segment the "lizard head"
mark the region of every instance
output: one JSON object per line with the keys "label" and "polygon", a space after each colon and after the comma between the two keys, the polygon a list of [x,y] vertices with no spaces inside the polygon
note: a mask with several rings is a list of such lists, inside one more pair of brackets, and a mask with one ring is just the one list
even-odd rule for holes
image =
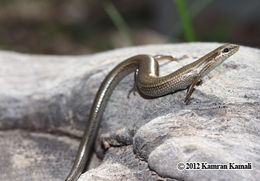
{"label": "lizard head", "polygon": [[239,50],[239,45],[231,44],[226,44],[219,47],[203,57],[205,59],[201,59],[204,61],[202,61],[200,73],[202,77],[208,74],[209,72],[222,63],[228,58]]}
{"label": "lizard head", "polygon": [[222,46],[220,46],[220,47],[216,49],[216,54],[214,55],[216,55],[214,59],[215,59],[215,62],[219,62],[221,63],[229,57],[238,51],[239,47],[239,45],[231,44],[226,44]]}

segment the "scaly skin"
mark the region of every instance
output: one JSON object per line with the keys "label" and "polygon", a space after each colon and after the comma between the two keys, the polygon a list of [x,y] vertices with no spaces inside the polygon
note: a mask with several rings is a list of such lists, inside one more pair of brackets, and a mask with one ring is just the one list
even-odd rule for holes
{"label": "scaly skin", "polygon": [[161,56],[139,55],[129,58],[118,65],[106,76],[97,93],[91,109],[88,121],[78,151],[74,164],[66,180],[67,181],[76,181],[82,173],[97,135],[99,125],[109,97],[117,84],[127,75],[135,71],[135,84],[140,94],[146,97],[155,98],[167,95],[168,94],[173,93],[179,90],[188,89],[185,100],[186,105],[187,104],[196,84],[200,82],[203,77],[229,57],[239,50],[239,45],[227,44],[216,49],[194,62],[183,67],[168,75],[160,77],[159,74],[159,66],[158,61],[163,59],[178,60],[170,56]]}

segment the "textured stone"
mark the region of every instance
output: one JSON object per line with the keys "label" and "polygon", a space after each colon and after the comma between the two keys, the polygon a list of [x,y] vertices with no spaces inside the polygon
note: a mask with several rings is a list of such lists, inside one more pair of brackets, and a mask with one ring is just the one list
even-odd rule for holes
{"label": "textured stone", "polygon": [[[202,85],[197,87],[192,96],[194,98],[187,107],[183,102],[186,91],[182,91],[161,98],[149,100],[143,98],[138,95],[127,98],[127,94],[133,85],[133,75],[126,77],[116,88],[110,99],[104,114],[98,139],[96,143],[96,151],[100,156],[102,152],[101,143],[107,150],[102,163],[94,153],[90,168],[98,167],[89,171],[82,175],[81,180],[120,180],[119,178],[134,180],[172,180],[176,179],[185,180],[257,180],[260,176],[260,144],[259,140],[260,126],[260,50],[242,46],[238,52],[209,74]],[[178,62],[161,62],[161,74],[165,75],[188,63],[193,61],[220,45],[216,43],[191,43],[189,44],[154,45],[126,48],[85,56],[54,56],[28,55],[4,51],[0,52],[0,146],[0,180],[64,180],[70,169],[76,153],[78,142],[84,128],[94,96],[101,82],[110,70],[118,63],[131,56],[138,54],[165,54],[180,57],[188,54],[188,59]],[[251,162],[254,170],[189,170],[179,171],[176,166],[179,162],[205,162],[218,164],[232,162],[239,164]]]}
{"label": "textured stone", "polygon": [[26,181],[31,180],[44,181],[49,180],[56,181],[61,180],[65,178],[64,174],[68,171],[68,167],[66,165],[72,164],[71,157],[73,155],[75,155],[75,148],[77,145],[75,141],[70,138],[66,136],[53,135],[46,133],[41,133],[15,130],[11,131],[0,131],[0,153],[1,151],[0,160],[0,181]]}
{"label": "textured stone", "polygon": [[106,181],[123,180],[140,180],[144,181],[161,180],[174,181],[174,179],[166,179],[159,176],[154,172],[149,169],[147,163],[136,158],[132,150],[133,150],[132,146],[121,146],[123,147],[115,148],[110,148],[107,152],[105,157],[102,163],[98,168],[90,170],[80,177],[79,181],[90,180],[94,180],[98,181],[102,180]]}

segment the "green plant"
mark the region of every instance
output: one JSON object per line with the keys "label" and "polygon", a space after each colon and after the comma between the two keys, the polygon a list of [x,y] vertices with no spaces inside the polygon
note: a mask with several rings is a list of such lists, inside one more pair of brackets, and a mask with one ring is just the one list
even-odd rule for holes
{"label": "green plant", "polygon": [[193,28],[188,11],[186,6],[186,2],[185,4],[184,0],[175,0],[175,3],[177,7],[182,23],[183,27],[186,40],[190,42],[196,40],[195,35]]}
{"label": "green plant", "polygon": [[106,12],[115,25],[121,34],[122,33],[128,40],[130,45],[133,45],[134,43],[134,42],[129,29],[127,24],[124,20],[123,18],[117,10],[115,6],[110,2],[109,1],[105,1],[104,4],[104,8]]}

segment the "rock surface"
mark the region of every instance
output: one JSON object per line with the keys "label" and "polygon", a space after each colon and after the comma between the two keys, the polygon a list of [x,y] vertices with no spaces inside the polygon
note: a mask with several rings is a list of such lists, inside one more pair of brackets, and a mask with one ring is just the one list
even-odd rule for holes
{"label": "rock surface", "polygon": [[[127,94],[133,85],[133,75],[126,77],[117,87],[111,97],[105,111],[99,132],[99,138],[96,143],[96,152],[100,153],[101,144],[108,149],[102,162],[94,154],[89,168],[95,168],[83,174],[80,180],[176,180],[257,180],[260,176],[260,66],[260,50],[242,46],[238,52],[213,71],[204,79],[204,83],[194,90],[192,103],[187,106],[183,103],[186,91],[181,91],[171,95],[151,100],[146,100],[138,95],[127,98]],[[28,55],[10,52],[0,52],[0,171],[0,180],[64,180],[70,169],[76,153],[79,140],[87,120],[88,114],[95,94],[101,82],[107,73],[118,63],[128,57],[138,54],[168,54],[178,57],[188,55],[188,59],[178,62],[162,62],[160,71],[163,75],[169,73],[186,64],[195,60],[221,44],[215,43],[192,43],[188,44],[162,45],[152,45],[121,49],[87,56],[52,56]],[[212,164],[226,164],[230,163],[241,164],[252,163],[253,170],[177,170],[178,162],[197,162],[201,165],[203,161]]]}

